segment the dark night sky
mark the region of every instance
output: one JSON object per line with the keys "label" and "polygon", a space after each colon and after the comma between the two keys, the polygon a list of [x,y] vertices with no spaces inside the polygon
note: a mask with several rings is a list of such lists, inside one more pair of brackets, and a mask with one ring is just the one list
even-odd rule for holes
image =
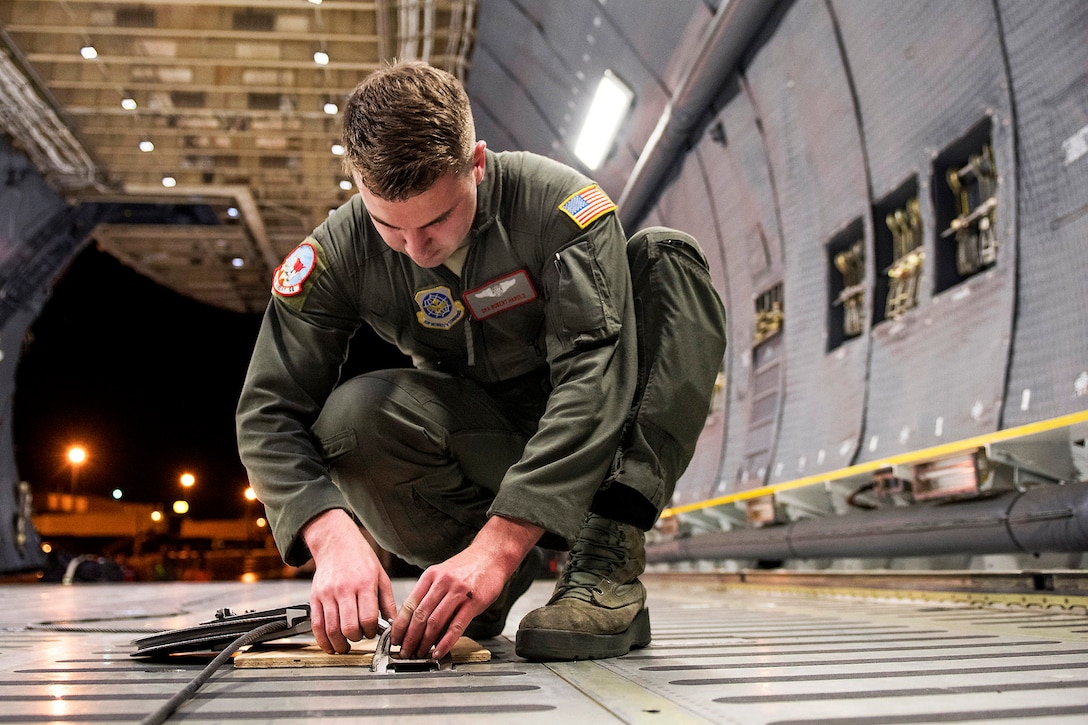
{"label": "dark night sky", "polygon": [[78,477],[79,491],[107,496],[115,486],[125,491],[125,499],[152,502],[173,500],[181,491],[179,476],[189,470],[198,480],[190,499],[194,517],[202,518],[241,513],[246,477],[236,452],[233,416],[237,397],[260,321],[259,315],[241,315],[206,306],[160,287],[91,245],[72,263],[34,324],[17,373],[13,426],[20,477],[31,482],[35,493],[68,488],[72,479],[65,454],[70,443],[81,442],[90,454]]}
{"label": "dark night sky", "polygon": [[[13,428],[20,477],[30,482],[36,495],[70,488],[72,471],[64,455],[71,443],[81,442],[90,452],[77,480],[79,491],[106,496],[117,486],[132,501],[169,503],[180,495],[180,475],[188,470],[198,481],[189,498],[193,518],[216,518],[243,514],[246,473],[237,456],[233,414],[260,322],[260,316],[232,313],[191,300],[153,282],[91,245],[73,261],[35,322],[17,372]],[[355,336],[344,372],[345,377],[379,367],[404,366],[408,360],[364,326]]]}

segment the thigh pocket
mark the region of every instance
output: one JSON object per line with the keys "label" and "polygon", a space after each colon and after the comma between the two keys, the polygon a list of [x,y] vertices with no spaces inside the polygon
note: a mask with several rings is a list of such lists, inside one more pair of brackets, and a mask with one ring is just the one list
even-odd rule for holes
{"label": "thigh pocket", "polygon": [[400,487],[407,487],[408,502],[407,511],[413,525],[422,538],[441,538],[447,542],[458,541],[466,545],[484,525],[493,496],[470,481],[444,474],[435,474],[405,483]]}
{"label": "thigh pocket", "polygon": [[353,450],[357,447],[357,439],[354,430],[349,428],[328,437],[324,437],[319,440],[319,444],[322,455],[326,463],[330,462]]}

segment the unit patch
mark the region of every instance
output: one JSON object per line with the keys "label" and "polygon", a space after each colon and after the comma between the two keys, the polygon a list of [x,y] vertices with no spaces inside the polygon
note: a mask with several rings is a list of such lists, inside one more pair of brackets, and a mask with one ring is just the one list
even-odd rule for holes
{"label": "unit patch", "polygon": [[454,300],[450,289],[446,285],[422,290],[416,293],[415,300],[421,310],[416,313],[419,323],[426,328],[447,330],[461,320],[465,313],[464,306],[460,301]]}
{"label": "unit patch", "polygon": [[481,320],[537,299],[538,295],[526,271],[520,270],[491,281],[486,284],[464,293],[463,298],[470,310],[474,319]]}
{"label": "unit patch", "polygon": [[597,184],[591,184],[567,198],[557,207],[567,214],[581,229],[585,229],[590,223],[607,213],[615,210],[616,206]]}
{"label": "unit patch", "polygon": [[297,296],[303,289],[303,284],[318,265],[317,252],[312,244],[305,242],[294,249],[274,271],[272,288],[275,293],[287,297]]}

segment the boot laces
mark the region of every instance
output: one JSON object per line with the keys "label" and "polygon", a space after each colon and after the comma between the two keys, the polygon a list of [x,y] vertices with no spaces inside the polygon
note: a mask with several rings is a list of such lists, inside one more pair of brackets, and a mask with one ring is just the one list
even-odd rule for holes
{"label": "boot laces", "polygon": [[627,562],[626,542],[621,525],[599,516],[589,516],[583,525],[581,532],[570,553],[570,557],[555,598],[564,597],[580,599],[589,602],[594,592],[601,592],[603,586],[611,582],[615,571]]}

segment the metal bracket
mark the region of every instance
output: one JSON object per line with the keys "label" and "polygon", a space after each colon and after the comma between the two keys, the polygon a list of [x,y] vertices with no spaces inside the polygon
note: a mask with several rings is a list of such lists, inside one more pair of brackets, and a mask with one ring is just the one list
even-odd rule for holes
{"label": "metal bracket", "polygon": [[439,671],[452,669],[452,655],[448,653],[438,660],[432,657],[416,658],[401,658],[398,653],[392,652],[391,638],[391,625],[385,620],[379,617],[378,624],[380,632],[377,640],[375,652],[371,664],[371,670],[376,673],[385,674],[392,672],[416,672]]}

